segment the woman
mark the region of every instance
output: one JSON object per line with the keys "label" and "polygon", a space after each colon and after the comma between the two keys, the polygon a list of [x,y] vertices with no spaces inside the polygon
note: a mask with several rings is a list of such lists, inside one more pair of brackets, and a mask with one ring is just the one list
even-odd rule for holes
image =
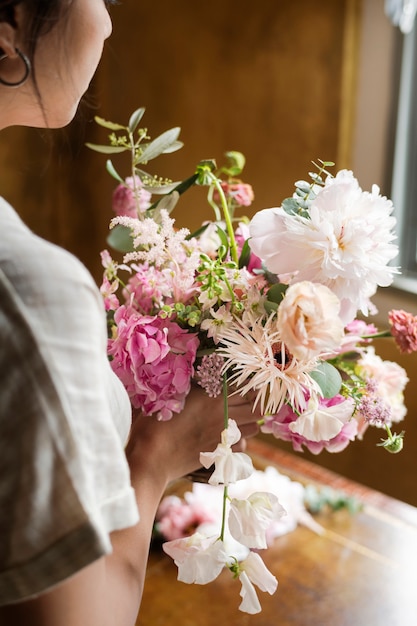
{"label": "woman", "polygon": [[[109,367],[106,352],[106,333],[104,311],[96,286],[85,268],[72,255],[32,234],[5,200],[0,199],[0,383],[0,624],[56,626],[121,626],[134,624],[139,607],[154,516],[160,499],[169,482],[194,470],[199,464],[199,451],[215,449],[223,423],[222,399],[211,400],[200,390],[192,389],[183,413],[168,422],[157,423],[151,418],[133,416],[125,391]],[[0,0],[0,127],[15,125],[55,128],[70,122],[99,62],[104,42],[112,30],[107,3],[102,0]],[[237,421],[245,438],[258,431],[250,404],[239,396],[230,402],[230,417]]]}

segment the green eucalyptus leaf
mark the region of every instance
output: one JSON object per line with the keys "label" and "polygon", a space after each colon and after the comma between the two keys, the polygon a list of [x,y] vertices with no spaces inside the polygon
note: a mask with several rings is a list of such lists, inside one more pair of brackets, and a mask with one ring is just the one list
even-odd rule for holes
{"label": "green eucalyptus leaf", "polygon": [[87,143],[85,144],[88,148],[100,153],[107,154],[114,154],[121,153],[129,149],[127,147],[121,146],[98,145],[98,144]]}
{"label": "green eucalyptus leaf", "polygon": [[106,168],[107,172],[121,184],[125,184],[125,182],[117,172],[112,163],[111,160],[107,160],[106,163]]}
{"label": "green eucalyptus leaf", "polygon": [[128,124],[128,128],[132,135],[135,131],[137,127],[145,112],[145,109],[146,108],[142,107],[135,110],[130,117]]}
{"label": "green eucalyptus leaf", "polygon": [[107,238],[107,243],[114,249],[120,252],[126,253],[134,250],[133,244],[133,240],[131,234],[131,230],[128,228],[119,224],[111,230]]}
{"label": "green eucalyptus leaf", "polygon": [[294,182],[295,187],[303,193],[309,193],[311,185],[307,181],[301,180]]}
{"label": "green eucalyptus leaf", "polygon": [[340,391],[342,380],[340,373],[335,367],[326,361],[322,361],[310,374],[311,378],[317,382],[325,398],[332,398]]}
{"label": "green eucalyptus leaf", "polygon": [[291,215],[296,214],[298,214],[300,209],[300,204],[298,200],[296,198],[290,197],[291,198],[287,198],[282,201],[281,205],[285,212]]}
{"label": "green eucalyptus leaf", "polygon": [[98,116],[95,116],[94,119],[97,124],[101,126],[110,130],[116,131],[117,130],[126,130],[128,129],[124,126],[114,122],[108,121]]}
{"label": "green eucalyptus leaf", "polygon": [[149,161],[157,157],[168,150],[169,150],[170,146],[175,143],[177,139],[180,132],[180,127],[176,127],[164,132],[155,139],[148,144],[143,151],[136,161],[136,163],[144,163]]}

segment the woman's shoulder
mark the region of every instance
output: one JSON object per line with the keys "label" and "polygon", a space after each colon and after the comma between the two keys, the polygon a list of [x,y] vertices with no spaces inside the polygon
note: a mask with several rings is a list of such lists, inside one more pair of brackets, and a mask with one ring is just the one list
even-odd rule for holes
{"label": "woman's shoulder", "polygon": [[27,227],[9,204],[0,197],[0,228],[2,235],[0,243],[0,268],[17,290],[22,291],[22,295],[33,290],[48,290],[48,287],[56,288],[59,284],[63,286],[71,284],[89,289],[97,290],[97,288],[91,275],[83,264],[73,254],[61,247],[38,236]]}

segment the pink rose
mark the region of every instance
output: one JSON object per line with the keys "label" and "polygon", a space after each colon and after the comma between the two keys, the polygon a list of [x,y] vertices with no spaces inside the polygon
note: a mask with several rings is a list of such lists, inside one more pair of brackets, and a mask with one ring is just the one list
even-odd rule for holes
{"label": "pink rose", "polygon": [[[252,186],[248,184],[240,182],[229,183],[224,180],[221,185],[227,199],[229,199],[233,201],[235,205],[242,206],[246,207],[251,205],[254,199],[254,194]],[[219,203],[219,197],[217,191],[214,194],[214,200]]]}
{"label": "pink rose", "polygon": [[277,323],[283,343],[298,360],[308,360],[320,355],[332,352],[339,347],[343,339],[344,333],[343,323],[339,317],[340,301],[326,286],[307,281],[303,281],[290,286],[287,290],[285,296],[278,309]]}

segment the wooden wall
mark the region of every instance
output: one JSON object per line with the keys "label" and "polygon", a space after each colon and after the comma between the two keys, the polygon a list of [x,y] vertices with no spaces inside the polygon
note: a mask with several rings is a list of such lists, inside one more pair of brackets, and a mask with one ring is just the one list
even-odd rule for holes
{"label": "wooden wall", "polygon": [[[106,45],[103,59],[80,115],[66,130],[44,133],[30,129],[5,129],[0,146],[0,178],[2,195],[11,201],[34,231],[76,253],[99,281],[101,272],[99,254],[104,245],[111,208],[112,179],[104,171],[105,158],[84,148],[85,141],[102,142],[106,133],[91,121],[95,114],[114,121],[126,122],[133,109],[144,105],[147,110],[144,120],[152,137],[172,126],[181,126],[185,148],[154,163],[158,172],[178,180],[187,177],[202,158],[215,158],[220,163],[226,150],[241,150],[247,157],[245,179],[253,184],[256,198],[251,212],[276,204],[292,193],[294,181],[305,176],[313,159],[336,160],[338,168],[350,165],[352,128],[354,124],[355,83],[361,0],[304,0],[254,1],[212,0],[208,3],[162,0],[128,0],[113,9],[114,33]],[[391,457],[375,447],[371,436],[339,455],[322,455],[314,460],[417,505],[413,477],[415,450],[412,437],[405,455]],[[176,212],[177,223],[194,228],[209,216],[201,189],[192,191]]]}
{"label": "wooden wall", "polygon": [[[178,0],[175,4],[168,0],[130,0],[112,9],[114,28],[88,96],[89,106],[84,106],[78,119],[62,132],[45,133],[47,140],[37,130],[12,128],[4,131],[0,148],[0,177],[2,194],[16,206],[36,232],[76,252],[98,279],[100,270],[98,255],[105,239],[108,221],[111,216],[110,199],[113,182],[104,170],[105,158],[84,148],[84,141],[103,141],[106,133],[92,122],[93,114],[124,123],[135,108],[145,106],[147,110],[144,120],[152,137],[172,126],[181,126],[185,148],[156,162],[157,170],[175,179],[186,178],[202,158],[215,158],[220,163],[226,150],[240,150],[248,157],[245,178],[254,185],[256,197],[253,211],[276,204],[292,193],[294,181],[306,175],[313,159],[338,160],[339,167],[347,164],[349,149],[349,130],[354,79],[351,54],[345,56],[345,48],[352,43],[359,0],[322,0],[319,11],[315,0],[248,1],[214,0],[207,4]],[[176,212],[177,223],[194,228],[209,216],[202,193],[195,192]]]}

